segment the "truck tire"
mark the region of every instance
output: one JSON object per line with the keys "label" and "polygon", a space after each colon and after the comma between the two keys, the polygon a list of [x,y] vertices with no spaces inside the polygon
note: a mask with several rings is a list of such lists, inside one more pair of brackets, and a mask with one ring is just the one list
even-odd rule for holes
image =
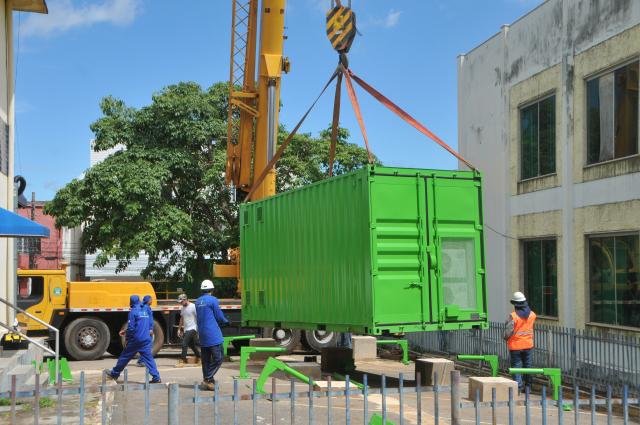
{"label": "truck tire", "polygon": [[107,325],[100,319],[89,317],[81,317],[74,320],[65,328],[64,335],[64,342],[65,348],[69,356],[75,360],[93,360],[101,358],[104,354],[110,341],[110,333]]}
{"label": "truck tire", "polygon": [[305,330],[304,335],[303,344],[309,349],[317,352],[321,352],[322,348],[331,347],[337,346],[338,339],[339,337],[339,333],[327,331],[319,330]]}
{"label": "truck tire", "polygon": [[[161,326],[158,322],[154,320],[153,333],[154,331],[152,346],[152,355],[156,356],[159,351],[160,351],[164,344],[164,332]],[[126,347],[127,344],[125,336],[120,336],[120,341],[122,348]],[[126,322],[122,325],[121,330],[126,330],[127,324]]]}
{"label": "truck tire", "polygon": [[267,338],[273,338],[276,342],[277,347],[285,348],[287,353],[291,353],[299,345],[301,338],[301,333],[299,330],[287,328],[265,328],[263,331],[263,336]]}

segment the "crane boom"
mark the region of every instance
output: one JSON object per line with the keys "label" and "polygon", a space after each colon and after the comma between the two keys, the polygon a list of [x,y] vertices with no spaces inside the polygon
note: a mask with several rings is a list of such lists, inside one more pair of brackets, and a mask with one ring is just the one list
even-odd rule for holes
{"label": "crane boom", "polygon": [[[228,184],[232,183],[241,191],[248,192],[252,185],[254,177],[262,173],[275,151],[277,141],[279,104],[280,100],[280,83],[282,71],[288,71],[289,63],[283,56],[285,0],[233,0],[230,78],[229,83],[229,105],[226,180]],[[275,170],[272,169],[257,189],[253,198],[260,199],[275,194]],[[258,72],[255,76],[258,15],[260,19],[260,43],[257,57],[258,65]]]}

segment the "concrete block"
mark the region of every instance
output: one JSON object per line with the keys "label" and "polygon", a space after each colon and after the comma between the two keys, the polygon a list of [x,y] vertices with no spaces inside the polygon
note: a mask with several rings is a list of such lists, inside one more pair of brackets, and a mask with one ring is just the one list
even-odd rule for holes
{"label": "concrete block", "polygon": [[513,388],[513,395],[515,399],[518,394],[517,382],[508,378],[500,377],[469,377],[469,391],[468,398],[473,401],[475,400],[476,389],[479,389],[479,401],[484,402],[492,400],[492,389],[496,387],[496,401],[508,401],[509,388]]}
{"label": "concrete block", "polygon": [[324,347],[321,352],[321,368],[322,372],[331,373],[337,372],[340,373],[344,373],[352,370],[354,365],[353,358],[353,349],[342,347]]}
{"label": "concrete block", "polygon": [[[321,368],[320,364],[316,363],[309,362],[291,361],[287,361],[286,364],[290,367],[312,379],[314,381],[322,379],[321,372]],[[272,376],[278,379],[283,379],[288,380],[292,378],[292,376],[282,371],[279,371],[271,375]]]}
{"label": "concrete block", "polygon": [[450,375],[454,368],[454,362],[448,359],[436,358],[420,358],[415,361],[415,370],[416,374],[419,372],[421,376],[421,385],[430,386],[436,385],[435,376],[437,374],[438,385],[450,385]]}
{"label": "concrete block", "polygon": [[[254,347],[278,347],[277,342],[272,338],[254,338],[249,340],[249,346]],[[275,357],[285,353],[271,352],[267,352],[263,353],[252,353],[249,360],[265,360],[271,357]]]}
{"label": "concrete block", "polygon": [[355,362],[362,360],[372,360],[376,359],[377,355],[377,349],[376,338],[372,336],[352,336],[353,358]]}

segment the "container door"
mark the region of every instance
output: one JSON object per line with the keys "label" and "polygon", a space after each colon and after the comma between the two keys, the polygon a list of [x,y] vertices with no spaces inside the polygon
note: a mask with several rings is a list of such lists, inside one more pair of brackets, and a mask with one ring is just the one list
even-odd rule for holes
{"label": "container door", "polygon": [[417,177],[399,178],[395,176],[376,175],[372,177],[371,190],[372,262],[374,301],[374,324],[390,330],[401,331],[404,325],[420,325],[428,320],[430,313],[428,299],[428,284],[425,284],[427,266],[426,255],[425,223],[422,218],[425,217],[424,186],[424,179]]}
{"label": "container door", "polygon": [[429,177],[427,181],[427,192],[431,234],[429,238],[436,256],[436,266],[431,269],[432,281],[437,283],[431,287],[432,295],[432,310],[436,313],[438,323],[453,323],[486,319],[485,284],[481,205],[480,180]]}

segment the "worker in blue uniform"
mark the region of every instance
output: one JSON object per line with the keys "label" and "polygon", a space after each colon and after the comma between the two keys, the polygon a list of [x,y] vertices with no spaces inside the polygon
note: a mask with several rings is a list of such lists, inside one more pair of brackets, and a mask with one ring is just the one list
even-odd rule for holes
{"label": "worker in blue uniform", "polygon": [[[143,298],[142,303],[142,307],[146,310],[148,314],[151,319],[149,323],[150,325],[150,330],[152,337],[153,335],[153,323],[154,325],[153,316],[153,312],[151,308],[152,297],[149,295],[145,295]],[[139,367],[143,367],[145,366],[140,356],[136,364]]]}
{"label": "worker in blue uniform", "polygon": [[160,383],[161,379],[151,352],[152,346],[151,330],[152,317],[150,317],[146,309],[141,306],[139,296],[135,295],[131,295],[130,300],[130,309],[126,331],[124,330],[119,334],[126,337],[126,345],[117,362],[114,368],[110,370],[105,370],[106,375],[116,380],[129,362],[134,357],[136,353],[139,353],[142,361],[149,371],[152,378],[151,383]]}
{"label": "worker in blue uniform", "polygon": [[218,299],[212,295],[214,287],[213,282],[207,279],[201,283],[201,288],[202,294],[195,302],[196,310],[197,326],[199,334],[201,350],[201,357],[203,377],[202,388],[206,390],[214,390],[215,386],[214,376],[222,364],[223,358],[223,336],[221,330],[221,326],[225,326],[229,323],[227,319],[220,308]]}

